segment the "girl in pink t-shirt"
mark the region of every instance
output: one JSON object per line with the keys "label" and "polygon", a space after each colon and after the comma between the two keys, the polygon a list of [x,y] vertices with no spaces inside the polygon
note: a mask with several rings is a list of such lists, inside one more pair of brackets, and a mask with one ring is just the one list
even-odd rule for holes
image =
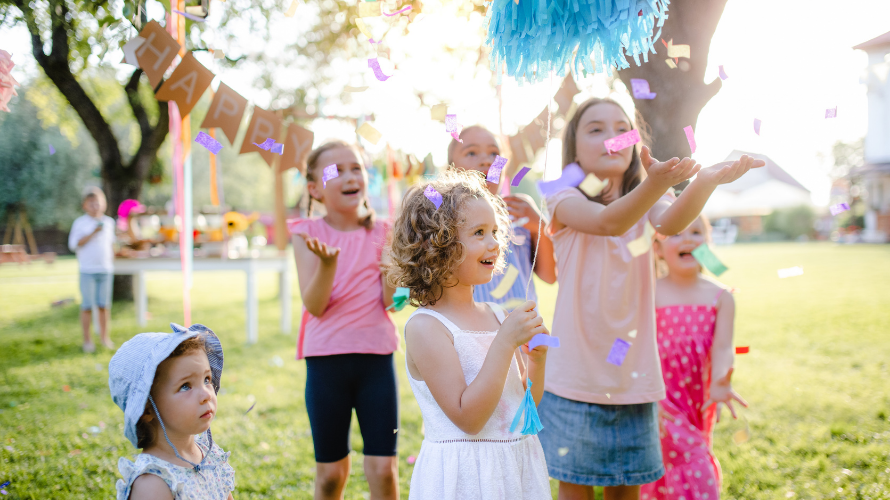
{"label": "girl in pink t-shirt", "polygon": [[[640,499],[640,485],[655,481],[664,474],[659,442],[656,402],[666,397],[655,340],[654,295],[654,271],[649,251],[653,226],[662,234],[677,234],[694,220],[717,185],[734,181],[753,167],[765,165],[745,156],[733,164],[702,168],[689,158],[659,161],[651,157],[648,148],[629,147],[616,152],[607,150],[604,141],[634,129],[633,122],[619,105],[610,99],[591,99],[580,105],[564,131],[563,164],[608,181],[603,191],[592,198],[572,186],[550,193],[545,200],[552,219],[548,229],[554,244],[560,280],[552,331],[562,342],[561,348],[551,350],[546,376],[545,391],[539,410],[544,429],[540,435],[551,477],[560,481],[559,499],[593,499],[593,486],[604,486],[606,499]],[[698,173],[697,177],[676,200],[667,190]]]}
{"label": "girl in pink t-shirt", "polygon": [[367,174],[359,152],[354,146],[339,141],[326,144],[311,152],[307,160],[307,190],[310,196],[310,213],[314,201],[324,204],[326,216],[288,222],[293,242],[301,295],[305,313],[297,348],[297,359],[305,358],[307,366],[305,398],[313,439],[317,468],[315,499],[341,499],[350,470],[349,445],[352,410],[356,412],[364,443],[364,472],[373,498],[395,499],[399,498],[397,452],[398,394],[392,353],[398,348],[398,334],[385,309],[392,301],[393,290],[383,283],[380,264],[387,228],[368,206],[366,194]]}

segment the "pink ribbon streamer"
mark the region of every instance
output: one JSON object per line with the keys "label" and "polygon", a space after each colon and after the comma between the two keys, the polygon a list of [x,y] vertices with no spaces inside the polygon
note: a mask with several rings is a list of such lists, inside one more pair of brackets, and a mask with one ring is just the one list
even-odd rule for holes
{"label": "pink ribbon streamer", "polygon": [[179,232],[179,241],[181,265],[183,276],[183,301],[184,323],[187,326],[191,325],[190,297],[187,253],[188,249],[186,239],[184,235],[185,217],[189,215],[184,213],[184,197],[183,148],[181,140],[181,128],[182,122],[179,110],[175,102],[169,101],[168,106],[170,129],[170,136],[173,141],[173,151],[172,164],[174,172],[175,191],[174,196],[174,204],[176,212],[180,217]]}
{"label": "pink ribbon streamer", "polygon": [[376,78],[380,81],[385,81],[391,77],[384,74],[382,70],[376,57],[374,58],[368,58],[368,65],[373,71]]}
{"label": "pink ribbon streamer", "polygon": [[407,6],[395,12],[389,14],[385,13],[383,15],[389,17],[397,15],[404,12],[410,11],[412,8],[411,6]]}
{"label": "pink ribbon streamer", "polygon": [[691,153],[694,154],[696,150],[696,144],[694,136],[694,132],[692,126],[684,127],[684,131],[691,149]]}

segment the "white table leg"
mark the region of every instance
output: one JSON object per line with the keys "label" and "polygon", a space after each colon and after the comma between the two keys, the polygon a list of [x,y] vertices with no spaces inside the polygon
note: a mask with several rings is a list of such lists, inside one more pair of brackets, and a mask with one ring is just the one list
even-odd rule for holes
{"label": "white table leg", "polygon": [[137,324],[141,327],[145,326],[147,322],[147,298],[145,273],[143,271],[139,271],[133,274],[134,299],[135,303],[135,310],[137,318]]}
{"label": "white table leg", "polygon": [[247,342],[250,344],[256,343],[258,339],[258,301],[257,292],[256,271],[255,266],[251,261],[246,271],[246,318]]}
{"label": "white table leg", "polygon": [[281,318],[280,319],[280,328],[283,334],[290,334],[292,329],[291,306],[292,302],[291,291],[291,281],[289,263],[285,262],[283,271],[279,273],[279,294]]}

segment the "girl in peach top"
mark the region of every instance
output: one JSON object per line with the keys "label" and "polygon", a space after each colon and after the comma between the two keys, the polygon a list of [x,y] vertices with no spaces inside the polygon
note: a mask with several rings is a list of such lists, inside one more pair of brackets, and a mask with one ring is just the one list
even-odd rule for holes
{"label": "girl in peach top", "polygon": [[[591,99],[581,104],[566,128],[563,146],[563,165],[577,164],[583,172],[609,181],[604,191],[592,199],[576,188],[566,188],[549,195],[546,200],[552,218],[548,229],[554,244],[560,281],[552,332],[561,339],[562,347],[551,351],[539,413],[544,429],[540,435],[551,477],[560,481],[559,499],[592,499],[594,486],[605,486],[606,499],[640,499],[640,485],[658,480],[664,473],[659,442],[656,402],[666,397],[655,340],[654,291],[655,276],[649,247],[647,223],[666,235],[677,234],[694,220],[717,185],[734,181],[753,167],[765,165],[746,156],[731,165],[718,165],[703,169],[689,158],[658,162],[644,146],[639,152],[636,146],[610,153],[603,142],[633,129],[633,122],[617,103],[608,99]],[[676,200],[667,190],[697,173],[697,177]],[[642,237],[646,251],[634,257],[627,244]]]}

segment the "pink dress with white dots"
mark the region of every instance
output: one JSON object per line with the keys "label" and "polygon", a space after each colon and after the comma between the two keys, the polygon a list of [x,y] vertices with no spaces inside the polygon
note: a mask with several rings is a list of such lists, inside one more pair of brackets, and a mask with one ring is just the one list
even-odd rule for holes
{"label": "pink dress with white dots", "polygon": [[642,500],[715,500],[719,498],[721,474],[719,464],[711,449],[716,413],[715,404],[702,413],[701,408],[708,399],[711,379],[711,351],[716,320],[718,294],[712,305],[674,305],[656,309],[657,341],[667,395],[660,403],[662,412],[669,414],[675,421],[662,417],[661,445],[666,474],[658,481],[642,486],[641,495]]}

